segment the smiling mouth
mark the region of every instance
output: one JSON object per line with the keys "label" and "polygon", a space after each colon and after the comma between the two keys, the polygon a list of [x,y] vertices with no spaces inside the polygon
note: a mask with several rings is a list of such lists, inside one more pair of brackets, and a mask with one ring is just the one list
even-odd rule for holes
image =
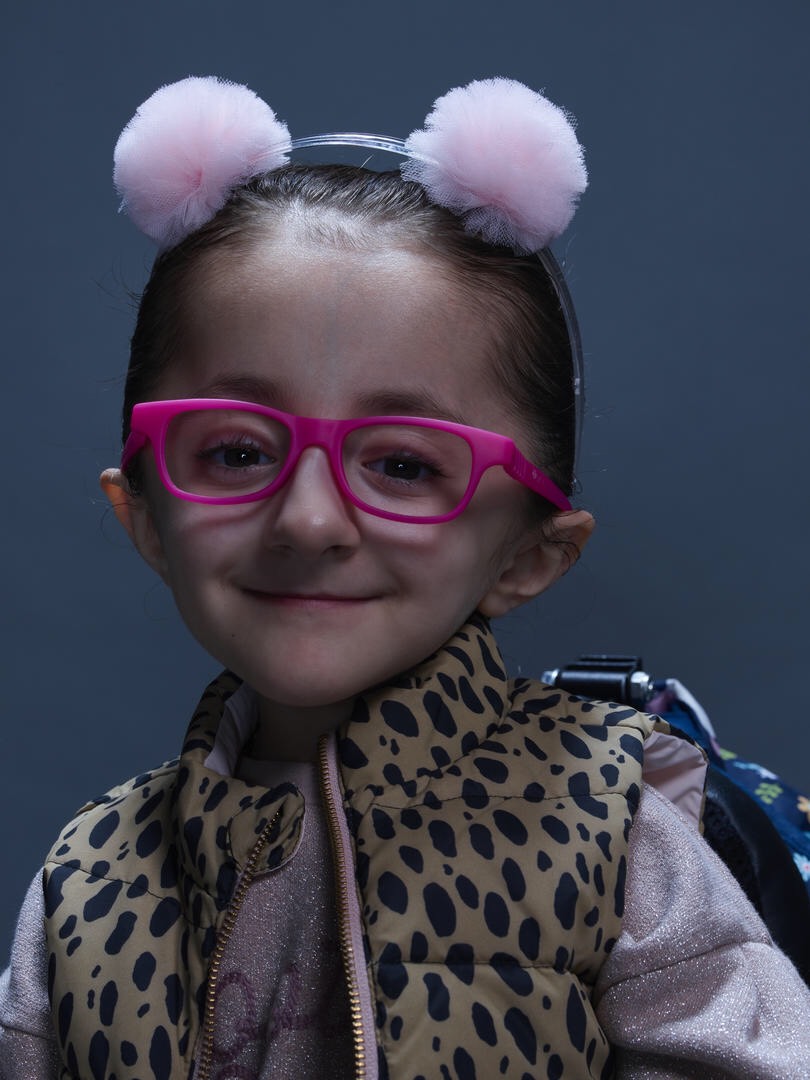
{"label": "smiling mouth", "polygon": [[267,603],[283,606],[300,607],[318,607],[358,605],[370,602],[375,597],[367,596],[355,596],[324,593],[271,592],[253,589],[245,589],[248,595]]}

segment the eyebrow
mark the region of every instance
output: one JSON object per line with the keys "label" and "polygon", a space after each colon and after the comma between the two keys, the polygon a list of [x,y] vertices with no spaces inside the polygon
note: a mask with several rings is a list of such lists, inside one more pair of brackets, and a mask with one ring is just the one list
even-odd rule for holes
{"label": "eyebrow", "polygon": [[442,420],[462,424],[467,423],[466,419],[440,401],[426,388],[416,388],[409,391],[395,390],[361,394],[357,399],[362,415],[392,415],[415,416]]}
{"label": "eyebrow", "polygon": [[283,384],[247,375],[235,375],[213,380],[200,388],[196,396],[237,400],[264,405],[285,410],[288,394]]}
{"label": "eyebrow", "polygon": [[[467,419],[440,401],[427,388],[417,387],[412,390],[382,390],[358,395],[355,399],[357,416],[390,415],[413,416],[436,419],[462,424],[468,423]],[[213,381],[200,388],[196,396],[230,398],[264,405],[290,412],[291,395],[285,382],[261,379],[247,375],[234,375]]]}

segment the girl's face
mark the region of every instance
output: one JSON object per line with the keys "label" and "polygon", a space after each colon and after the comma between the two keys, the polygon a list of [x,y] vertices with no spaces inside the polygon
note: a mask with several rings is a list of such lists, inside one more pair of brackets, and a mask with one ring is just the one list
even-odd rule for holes
{"label": "girl's face", "polygon": [[[526,490],[497,468],[487,471],[468,509],[453,521],[431,525],[394,522],[366,514],[340,497],[323,450],[310,447],[283,488],[265,501],[230,506],[200,505],[173,497],[158,482],[150,450],[144,450],[145,496],[121,500],[121,474],[105,473],[108,491],[141,552],[169,585],[186,624],[208,652],[254,686],[266,706],[288,711],[338,705],[418,663],[447,640],[475,608],[497,616],[543,589],[563,570],[558,545],[547,545],[529,525]],[[196,278],[186,307],[182,351],[158,388],[155,398],[222,397],[258,401],[301,415],[344,418],[387,413],[441,417],[507,434],[527,448],[518,423],[494,392],[486,368],[488,329],[485,316],[459,295],[429,258],[400,250],[354,252],[314,245],[288,232],[282,239],[210,267]],[[581,543],[588,528],[587,514],[564,515]]]}

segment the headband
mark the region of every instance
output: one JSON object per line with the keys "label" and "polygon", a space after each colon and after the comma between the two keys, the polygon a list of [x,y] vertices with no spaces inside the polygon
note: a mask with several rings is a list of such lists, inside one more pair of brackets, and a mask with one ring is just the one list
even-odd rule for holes
{"label": "headband", "polygon": [[577,443],[581,435],[584,394],[581,348],[575,312],[562,272],[548,245],[567,228],[588,181],[582,151],[569,114],[520,82],[503,78],[480,80],[452,90],[437,100],[423,127],[404,140],[360,133],[335,133],[292,138],[286,124],[250,88],[212,77],[190,77],[159,89],[141,105],[120,136],[114,152],[114,183],[121,197],[121,206],[138,228],[156,242],[161,252],[174,247],[216,215],[233,191],[259,175],[283,166],[295,151],[315,147],[351,147],[385,151],[399,157],[402,176],[422,186],[430,200],[459,216],[466,231],[489,243],[538,256],[556,289],[567,326],[573,361]]}
{"label": "headband", "polygon": [[431,200],[460,216],[467,230],[493,244],[503,244],[523,253],[536,253],[565,231],[588,180],[582,154],[569,114],[523,84],[502,77],[478,81],[452,90],[437,100],[422,129],[414,131],[404,142],[379,136],[336,134],[294,139],[270,107],[246,87],[211,77],[193,77],[162,87],[143,103],[121,134],[114,152],[114,181],[123,201],[121,205],[136,225],[163,249],[174,246],[217,214],[233,190],[260,174],[281,167],[296,148],[324,145],[356,145],[388,150],[406,158],[400,167],[404,178],[420,183]]}

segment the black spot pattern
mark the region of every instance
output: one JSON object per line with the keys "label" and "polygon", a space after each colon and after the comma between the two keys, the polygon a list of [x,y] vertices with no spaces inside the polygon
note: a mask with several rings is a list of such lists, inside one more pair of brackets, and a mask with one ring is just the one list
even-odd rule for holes
{"label": "black spot pattern", "polygon": [[536,961],[539,955],[540,939],[540,927],[536,918],[531,916],[523,919],[520,926],[519,935],[519,943],[521,951],[528,961],[532,962]]}
{"label": "black spot pattern", "polygon": [[100,1030],[95,1032],[90,1042],[88,1062],[93,1080],[106,1080],[110,1046],[106,1035]]}
{"label": "black spot pattern", "polygon": [[447,822],[440,819],[435,819],[428,825],[428,832],[435,849],[447,858],[454,858],[457,853],[455,835],[452,828]]}
{"label": "black spot pattern", "polygon": [[152,854],[160,846],[162,839],[162,826],[160,821],[151,821],[138,836],[136,840],[136,852],[140,858],[145,858]]}
{"label": "black spot pattern", "polygon": [[164,979],[166,1012],[172,1023],[176,1025],[180,1022],[184,1001],[184,993],[181,978],[176,972]]}
{"label": "black spot pattern", "polygon": [[172,1066],[172,1054],[171,1043],[167,1031],[163,1026],[159,1026],[155,1030],[153,1035],[149,1053],[149,1063],[155,1080],[171,1080]]}
{"label": "black spot pattern", "polygon": [[456,916],[455,907],[451,898],[445,889],[437,883],[429,883],[423,890],[423,895],[426,914],[436,935],[441,938],[447,937],[454,933],[456,926]]}
{"label": "black spot pattern", "polygon": [[471,826],[469,831],[470,839],[473,849],[486,860],[492,860],[494,857],[494,846],[490,830],[484,825],[476,823]]}
{"label": "black spot pattern", "polygon": [[429,692],[424,695],[424,705],[427,715],[432,722],[435,729],[438,733],[447,737],[456,735],[457,729],[452,713],[441,696],[433,692]]}
{"label": "black spot pattern", "polygon": [[577,987],[572,985],[569,991],[566,1010],[566,1023],[569,1038],[573,1047],[580,1051],[584,1051],[587,1031],[587,1018],[583,1004],[582,994]]}
{"label": "black spot pattern", "polygon": [[415,737],[418,733],[418,726],[410,710],[402,706],[395,700],[385,701],[381,709],[382,718],[391,729],[404,736]]}
{"label": "black spot pattern", "polygon": [[525,1012],[517,1007],[511,1007],[504,1016],[504,1023],[507,1030],[512,1036],[518,1049],[529,1063],[535,1065],[537,1058],[537,1042],[534,1028]]}
{"label": "black spot pattern", "polygon": [[111,1026],[114,1021],[115,1011],[118,1000],[118,989],[115,981],[109,981],[103,987],[100,995],[99,1004],[99,1018],[102,1024],[107,1027]]}
{"label": "black spot pattern", "polygon": [[130,1041],[124,1040],[121,1043],[120,1053],[122,1062],[129,1067],[136,1065],[138,1060],[137,1048]]}
{"label": "black spot pattern", "polygon": [[424,860],[422,854],[419,849],[409,845],[401,845],[399,849],[400,856],[407,867],[408,867],[416,873],[421,874],[424,867]]}
{"label": "black spot pattern", "polygon": [[508,811],[499,809],[494,811],[493,816],[494,823],[501,834],[513,844],[523,847],[528,841],[528,831],[524,823],[515,815]]}
{"label": "black spot pattern", "polygon": [[[583,703],[524,679],[508,684],[485,624],[476,619],[430,662],[358,702],[351,723],[336,742],[347,822],[353,842],[367,953],[380,1039],[380,1077],[388,1077],[388,1048],[396,1043],[413,1076],[465,1078],[608,1075],[609,1052],[588,1000],[588,987],[620,929],[626,870],[626,838],[639,792],[637,763],[649,724],[630,711]],[[215,777],[199,767],[210,752],[230,675],[214,684],[191,724],[181,761],[118,788],[62,833],[47,869],[46,904],[52,924],[50,973],[65,1067],[77,1074],[103,1068],[107,1080],[135,1069],[139,1078],[186,1075],[198,1032],[208,959],[249,847],[280,804],[287,805],[264,859],[268,868],[278,865],[297,840],[296,793],[288,786],[267,792]],[[93,1006],[79,1024],[70,990],[71,971],[85,969],[85,924],[99,927],[94,939],[106,943],[92,985],[84,974],[83,994],[93,989]]]}
{"label": "black spot pattern", "polygon": [[154,955],[150,952],[143,952],[138,958],[133,969],[132,978],[134,985],[142,992],[147,990],[149,986],[156,969],[156,961]]}
{"label": "black spot pattern", "polygon": [[[387,791],[383,808],[394,830],[394,846],[382,847],[363,818],[354,819],[354,833],[371,863],[366,898],[372,897],[366,925],[372,952],[397,936],[394,915],[370,891],[386,872],[395,873],[410,894],[403,921],[417,914],[426,920],[427,935],[412,934],[408,964],[428,964],[420,979],[442,1002],[447,991],[449,1018],[434,1023],[455,1030],[470,1024],[481,1046],[494,1054],[485,1058],[466,1041],[476,1075],[540,1076],[575,1054],[578,1065],[565,1064],[565,1075],[577,1076],[585,1057],[594,1077],[601,1074],[608,1052],[589,1005],[579,995],[568,1005],[568,982],[563,996],[538,992],[537,979],[545,986],[545,973],[597,969],[612,934],[605,934],[603,896],[613,901],[624,893],[613,864],[627,830],[626,773],[616,760],[617,737],[609,736],[591,705],[586,731],[578,716],[579,704],[557,694],[557,704],[530,693],[541,721],[534,725],[526,702],[508,712],[508,721],[465,731],[456,719],[455,753],[446,742],[431,745],[429,755],[436,769],[416,768],[420,787],[409,790],[399,815],[391,811],[398,798]],[[465,672],[452,689],[444,672],[440,683],[446,707],[456,715],[462,705],[473,716],[480,703],[506,699],[500,687],[490,695]],[[398,1044],[413,1038],[406,1019],[418,1008],[411,981],[395,1004],[388,1001],[382,1030],[392,1032],[396,1017],[404,1021],[395,1031]],[[453,1041],[436,1036],[434,1075],[457,1077]],[[532,1042],[540,1024],[532,1000],[545,1001],[549,1017],[544,1054]],[[567,1014],[574,1033],[584,1015],[586,1037],[574,1046],[567,1034]],[[485,972],[493,972],[512,1000],[485,987]],[[397,760],[398,782],[405,793],[407,760]],[[609,860],[593,833],[610,837]],[[605,801],[608,787],[620,796],[615,805]],[[416,717],[426,696],[421,691],[413,710]],[[467,678],[476,695],[474,701],[462,680]],[[538,905],[545,912],[542,920],[533,912]],[[492,1000],[509,1003],[493,1009]],[[352,777],[347,787],[361,788]],[[414,911],[417,894],[423,903]]]}
{"label": "black spot pattern", "polygon": [[591,759],[592,754],[587,742],[573,732],[563,730],[560,733],[560,741],[563,746],[572,756],[578,759],[587,760]]}
{"label": "black spot pattern", "polygon": [[396,875],[387,871],[380,876],[377,889],[380,901],[392,910],[401,914],[407,910],[408,904],[408,891],[403,881]]}
{"label": "black spot pattern", "polygon": [[72,993],[66,993],[60,1001],[57,1013],[57,1029],[59,1040],[62,1045],[66,1043],[71,1023],[73,1012],[74,997]]}
{"label": "black spot pattern", "polygon": [[447,988],[441,977],[435,973],[429,973],[424,976],[425,985],[427,989],[427,1010],[432,1019],[438,1021],[443,1021],[448,1019],[450,1012],[449,1004],[450,996]]}
{"label": "black spot pattern", "polygon": [[506,858],[502,865],[502,874],[507,890],[510,899],[515,902],[522,900],[526,894],[526,884],[524,876],[517,862],[511,858]]}
{"label": "black spot pattern", "polygon": [[463,874],[459,874],[456,878],[455,883],[459,896],[464,904],[473,910],[477,908],[479,904],[479,894],[475,883]]}
{"label": "black spot pattern", "polygon": [[492,934],[499,938],[506,937],[509,931],[510,923],[509,909],[503,897],[499,893],[491,892],[486,895],[484,902],[484,916],[487,927]]}
{"label": "black spot pattern", "polygon": [[85,922],[92,922],[104,918],[110,911],[123,887],[120,881],[109,881],[86,902],[83,909],[82,916]]}
{"label": "black spot pattern", "polygon": [[114,928],[104,944],[104,951],[109,955],[118,955],[128,940],[134,928],[136,920],[135,912],[125,911],[119,915]]}
{"label": "black spot pattern", "polygon": [[401,994],[408,982],[407,970],[403,963],[399,947],[393,943],[389,943],[381,955],[377,970],[377,977],[388,999],[396,1000]]}
{"label": "black spot pattern", "polygon": [[88,843],[92,848],[99,849],[103,847],[120,825],[120,815],[116,810],[112,810],[101,818],[91,831],[88,837]]}

